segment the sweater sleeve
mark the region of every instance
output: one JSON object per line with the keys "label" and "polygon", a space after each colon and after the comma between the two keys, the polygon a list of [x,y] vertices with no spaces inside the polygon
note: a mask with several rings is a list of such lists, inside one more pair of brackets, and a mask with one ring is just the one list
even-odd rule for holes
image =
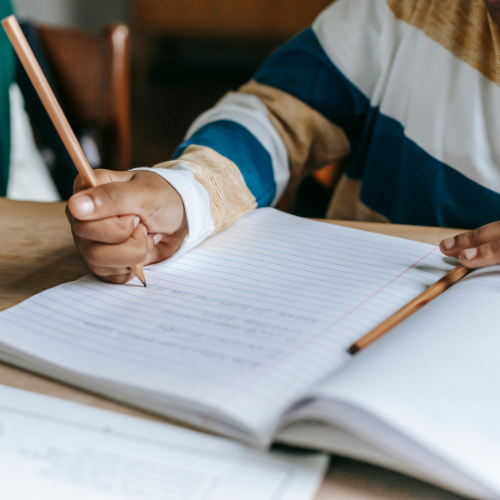
{"label": "sweater sleeve", "polygon": [[[301,179],[318,169],[350,154],[361,141],[360,133],[368,110],[368,94],[374,94],[379,72],[376,53],[384,18],[385,0],[337,0],[319,16],[312,28],[307,29],[272,54],[259,69],[252,80],[237,91],[228,93],[214,107],[197,118],[188,131],[184,141],[175,152],[173,160],[156,166],[151,169],[169,181],[171,169],[184,169],[184,176],[199,185],[197,198],[190,198],[178,188],[187,211],[203,211],[205,216],[195,218],[204,220],[203,235],[212,234],[233,222],[255,207],[271,206],[278,201],[287,185],[297,185]],[[190,231],[189,238],[199,241]]]}

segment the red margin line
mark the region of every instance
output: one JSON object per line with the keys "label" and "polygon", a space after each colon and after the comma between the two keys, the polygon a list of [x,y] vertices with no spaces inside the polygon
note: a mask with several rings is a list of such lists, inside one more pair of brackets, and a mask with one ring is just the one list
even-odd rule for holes
{"label": "red margin line", "polygon": [[323,335],[329,330],[342,321],[390,285],[425,259],[437,249],[436,247],[401,273],[343,315],[312,337],[280,359],[279,359],[256,375],[248,381],[228,395],[229,396],[219,403],[208,413],[202,417],[207,420],[212,416],[221,411],[224,406],[244,392],[283,363]]}

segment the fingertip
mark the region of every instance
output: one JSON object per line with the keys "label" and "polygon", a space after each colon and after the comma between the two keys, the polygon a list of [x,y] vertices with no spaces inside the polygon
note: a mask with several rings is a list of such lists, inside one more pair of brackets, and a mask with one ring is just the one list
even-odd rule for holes
{"label": "fingertip", "polygon": [[74,196],[69,199],[68,205],[72,214],[77,218],[81,219],[86,217],[94,213],[96,209],[96,205],[93,199],[87,195],[83,194],[79,196]]}
{"label": "fingertip", "polygon": [[150,240],[146,226],[142,223],[139,223],[135,229],[134,230],[131,236],[142,246],[146,245],[148,248],[150,245]]}
{"label": "fingertip", "polygon": [[478,254],[478,248],[470,248],[463,251],[462,250],[462,255],[464,260],[469,262],[476,258]]}
{"label": "fingertip", "polygon": [[104,277],[100,276],[98,277],[104,281],[114,284],[124,284],[134,279],[134,275],[131,272],[127,274],[115,275],[106,276]]}
{"label": "fingertip", "polygon": [[456,244],[456,239],[455,237],[451,237],[443,240],[440,244],[440,249],[443,251],[448,252],[454,248]]}

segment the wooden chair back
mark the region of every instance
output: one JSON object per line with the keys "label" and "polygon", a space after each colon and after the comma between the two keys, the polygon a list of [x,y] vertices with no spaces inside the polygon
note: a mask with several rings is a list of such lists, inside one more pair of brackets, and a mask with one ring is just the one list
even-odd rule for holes
{"label": "wooden chair back", "polygon": [[80,129],[88,127],[96,128],[99,132],[99,148],[104,168],[115,170],[126,170],[130,168],[130,87],[129,64],[129,31],[125,25],[110,25],[101,35],[80,30],[39,25],[37,29],[44,51],[68,113],[68,118],[72,125]]}

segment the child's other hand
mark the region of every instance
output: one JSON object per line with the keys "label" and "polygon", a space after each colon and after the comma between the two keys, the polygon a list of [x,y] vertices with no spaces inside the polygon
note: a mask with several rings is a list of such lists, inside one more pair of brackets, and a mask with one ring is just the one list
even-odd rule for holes
{"label": "child's other hand", "polygon": [[494,222],[469,232],[462,233],[452,238],[447,238],[440,243],[440,250],[447,256],[458,258],[463,265],[469,268],[475,268],[498,264],[500,264],[500,222]]}
{"label": "child's other hand", "polygon": [[124,283],[133,278],[130,266],[141,263],[148,264],[161,261],[173,255],[181,245],[188,232],[188,227],[182,199],[175,189],[159,175],[146,171],[135,171],[117,172],[106,170],[96,170],[95,173],[100,184],[97,188],[86,189],[79,175],[75,181],[74,194],[68,202],[66,213],[72,229],[76,245],[83,259],[93,272],[102,279],[114,283]]}

